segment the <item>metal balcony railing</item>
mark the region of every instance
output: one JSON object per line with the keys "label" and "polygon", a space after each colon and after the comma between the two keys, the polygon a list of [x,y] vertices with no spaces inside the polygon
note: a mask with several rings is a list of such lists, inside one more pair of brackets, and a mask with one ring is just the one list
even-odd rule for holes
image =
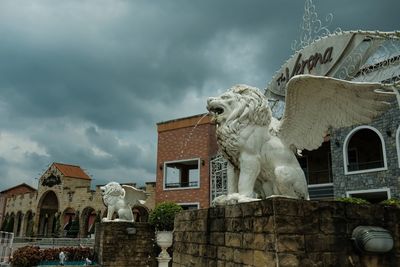
{"label": "metal balcony railing", "polygon": [[167,183],[165,184],[165,188],[183,188],[198,187],[198,181],[193,181],[195,182],[189,182],[173,183]]}
{"label": "metal balcony railing", "polygon": [[320,184],[332,183],[332,173],[330,169],[323,169],[325,170],[311,171],[304,170],[307,181],[309,185]]}
{"label": "metal balcony railing", "polygon": [[42,247],[77,247],[81,246],[88,247],[93,247],[94,245],[94,238],[51,238],[29,237],[17,237],[15,238],[14,239],[14,245],[17,247],[21,246],[18,244],[25,245],[30,245]]}
{"label": "metal balcony railing", "polygon": [[348,171],[353,171],[364,170],[380,168],[384,167],[384,163],[383,160],[379,160],[377,161],[361,162],[357,162],[351,163],[347,165],[348,169]]}

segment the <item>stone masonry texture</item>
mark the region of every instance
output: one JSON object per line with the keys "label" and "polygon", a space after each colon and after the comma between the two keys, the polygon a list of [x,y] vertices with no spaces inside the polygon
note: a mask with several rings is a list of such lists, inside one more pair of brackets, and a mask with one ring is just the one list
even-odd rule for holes
{"label": "stone masonry texture", "polygon": [[[147,223],[116,222],[96,223],[95,251],[97,262],[104,267],[153,267],[157,266],[156,260],[157,250],[154,244],[155,235],[154,232],[154,228]],[[136,233],[132,233],[128,234],[127,228],[136,229]]]}
{"label": "stone masonry texture", "polygon": [[[362,205],[332,201],[308,201],[283,198],[274,198],[255,202],[182,212],[175,217],[173,267],[180,267],[194,266],[199,267],[237,267],[241,266],[255,267],[336,266],[400,266],[400,245],[399,234],[400,208],[377,205]],[[367,255],[359,253],[354,247],[351,238],[353,229],[360,225],[370,225],[382,227],[390,231],[394,239],[394,247],[389,253],[378,255]]]}
{"label": "stone masonry texture", "polygon": [[[400,126],[400,111],[396,102],[393,107],[380,117],[372,122],[369,126],[373,127],[380,132],[384,139],[387,162],[387,170],[378,171],[354,174],[344,174],[344,160],[343,156],[344,142],[347,136],[356,126],[332,130],[331,139],[331,148],[334,197],[346,197],[346,191],[361,190],[384,188],[389,188],[391,193],[391,198],[400,198],[400,171],[399,160],[400,152],[396,147],[396,142],[400,142],[399,130]],[[337,146],[335,143],[337,140]]]}

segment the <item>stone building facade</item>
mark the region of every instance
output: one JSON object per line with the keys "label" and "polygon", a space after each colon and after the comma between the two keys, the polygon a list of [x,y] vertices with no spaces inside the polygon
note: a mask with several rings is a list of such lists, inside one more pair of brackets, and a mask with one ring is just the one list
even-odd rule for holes
{"label": "stone building facade", "polygon": [[[339,129],[332,132],[331,139],[335,141],[331,143],[332,164],[333,182],[333,187],[336,197],[356,196],[378,200],[389,198],[400,198],[400,152],[399,148],[400,140],[400,111],[397,103],[394,103],[392,108],[379,118],[368,125],[362,125]],[[369,132],[374,134],[377,138],[371,141],[378,143],[378,149],[372,153],[381,155],[379,159],[381,166],[373,166],[359,170],[348,170],[345,165],[349,163],[350,144],[351,138],[360,131]],[[373,147],[372,142],[368,146]]]}
{"label": "stone building facade", "polygon": [[[13,231],[16,236],[56,236],[79,237],[86,237],[94,233],[95,222],[99,220],[106,215],[106,208],[103,203],[99,185],[96,186],[95,190],[91,190],[91,178],[78,166],[59,163],[53,163],[43,174],[40,178],[37,191],[29,193],[15,195],[6,199],[5,219],[2,225],[8,225],[9,231]],[[143,206],[132,207],[138,221],[147,220],[148,212],[154,208],[154,183],[148,183],[145,189],[148,191],[150,200]]]}
{"label": "stone building facade", "polygon": [[7,189],[0,192],[0,222],[3,222],[3,220],[5,216],[6,205],[7,199],[8,198],[18,195],[30,193],[35,193],[36,189],[24,183],[21,184]]}
{"label": "stone building facade", "polygon": [[[298,158],[301,166],[305,172],[309,188],[310,197],[314,199],[329,199],[341,197],[359,197],[374,203],[390,198],[400,198],[400,147],[399,143],[400,121],[400,97],[393,101],[391,108],[382,115],[367,125],[355,125],[351,127],[329,129],[329,133],[325,137],[325,142],[319,149],[311,151],[303,151],[303,156]],[[266,93],[269,97],[275,99],[272,106],[275,116],[279,118],[283,113],[286,84],[293,75],[306,74],[330,77],[355,82],[363,82],[398,83],[400,79],[400,40],[397,33],[389,32],[385,33],[362,31],[349,31],[331,34],[307,44],[294,54],[280,69],[267,86]],[[329,62],[314,60],[324,51],[332,51]],[[290,77],[284,74],[291,73]]]}
{"label": "stone building facade", "polygon": [[167,201],[173,201],[183,206],[183,208],[205,208],[210,206],[210,160],[217,152],[217,146],[215,134],[215,126],[211,121],[210,115],[205,114],[193,116],[164,122],[157,123],[158,136],[157,165],[156,203]]}

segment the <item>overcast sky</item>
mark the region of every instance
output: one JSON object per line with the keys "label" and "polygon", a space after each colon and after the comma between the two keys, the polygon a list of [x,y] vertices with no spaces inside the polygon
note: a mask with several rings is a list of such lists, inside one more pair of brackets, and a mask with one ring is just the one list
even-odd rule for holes
{"label": "overcast sky", "polygon": [[[37,179],[53,161],[81,165],[94,179],[93,184],[103,184],[110,181],[143,183],[155,180],[157,141],[156,123],[206,112],[206,97],[218,94],[237,83],[245,83],[263,89],[280,66],[292,55],[291,43],[299,37],[305,1],[297,0],[207,0],[195,1],[181,0],[105,1],[1,0],[0,8],[0,191],[23,182],[37,187]],[[334,17],[329,29],[333,32],[338,26],[343,30],[400,30],[400,0],[339,0],[333,1],[313,0],[321,20],[331,12]]]}

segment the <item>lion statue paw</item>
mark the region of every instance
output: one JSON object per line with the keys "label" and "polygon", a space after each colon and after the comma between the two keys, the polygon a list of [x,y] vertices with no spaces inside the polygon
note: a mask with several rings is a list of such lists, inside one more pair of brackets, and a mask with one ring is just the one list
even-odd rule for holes
{"label": "lion statue paw", "polygon": [[253,198],[242,195],[238,193],[232,193],[234,194],[223,195],[216,197],[212,202],[212,206],[221,206],[234,204],[241,203],[251,202],[255,201],[259,201],[261,199],[255,198]]}

